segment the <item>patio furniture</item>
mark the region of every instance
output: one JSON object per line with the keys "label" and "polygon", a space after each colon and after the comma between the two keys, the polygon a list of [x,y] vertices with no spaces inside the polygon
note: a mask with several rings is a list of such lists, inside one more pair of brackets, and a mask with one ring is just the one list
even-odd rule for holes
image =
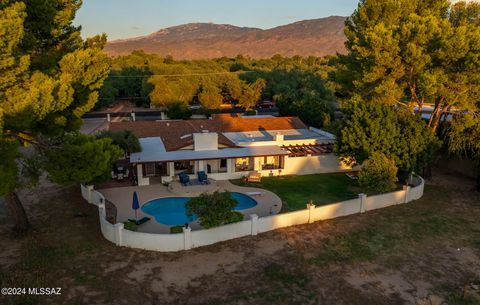
{"label": "patio furniture", "polygon": [[190,184],[190,179],[189,174],[188,176],[185,172],[181,172],[183,173],[178,174],[180,182],[183,186],[188,186],[186,185]]}
{"label": "patio furniture", "polygon": [[253,172],[251,173],[247,176],[245,180],[247,181],[245,182],[261,182],[261,173],[257,172]]}
{"label": "patio furniture", "polygon": [[246,195],[251,196],[259,196],[263,195],[263,193],[258,191],[256,192],[249,192],[245,193]]}
{"label": "patio furniture", "polygon": [[199,182],[203,184],[208,184],[211,182],[209,182],[207,174],[203,171],[200,171],[197,173]]}
{"label": "patio furniture", "polygon": [[346,176],[353,180],[357,180],[358,178],[357,174],[355,173],[349,173],[345,174],[348,175]]}
{"label": "patio furniture", "polygon": [[129,219],[127,220],[134,223],[138,226],[141,225],[151,220],[152,219],[148,217],[144,217],[138,220],[133,219]]}

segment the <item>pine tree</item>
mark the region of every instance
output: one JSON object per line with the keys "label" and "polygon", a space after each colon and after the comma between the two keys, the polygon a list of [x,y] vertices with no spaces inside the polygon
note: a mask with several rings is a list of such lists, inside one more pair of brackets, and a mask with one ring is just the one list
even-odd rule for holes
{"label": "pine tree", "polygon": [[[83,41],[80,36],[80,29],[72,25],[75,13],[82,2],[78,0],[24,1],[5,0],[0,2],[0,165],[2,176],[0,183],[0,195],[5,195],[6,204],[16,221],[16,229],[25,230],[28,226],[28,220],[24,209],[17,195],[17,191],[22,185],[23,180],[19,177],[26,177],[28,172],[37,177],[40,172],[34,165],[39,165],[35,158],[39,160],[48,155],[51,149],[61,143],[64,136],[70,132],[77,130],[82,123],[81,115],[93,108],[98,98],[98,92],[109,72],[109,59],[102,51],[106,41],[105,35]],[[18,151],[19,145],[29,144],[30,154],[36,152],[35,157],[28,159]],[[116,147],[106,145],[106,151],[111,150],[113,157]]]}

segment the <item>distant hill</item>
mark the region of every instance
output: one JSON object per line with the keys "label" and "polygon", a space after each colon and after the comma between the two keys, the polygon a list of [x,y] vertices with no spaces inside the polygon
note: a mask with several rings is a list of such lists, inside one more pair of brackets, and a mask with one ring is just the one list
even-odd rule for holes
{"label": "distant hill", "polygon": [[107,44],[106,51],[109,55],[125,55],[134,50],[141,49],[148,53],[158,54],[163,56],[171,55],[176,59],[197,59],[216,58],[225,56],[234,57],[239,54],[247,55],[253,58],[267,58],[277,54],[288,56],[300,55],[305,56],[322,56],[345,52],[344,42],[345,38],[343,31],[346,17],[331,16],[332,17],[302,21],[265,30],[256,28],[238,27],[231,25],[207,23],[193,23],[166,28],[146,36],[112,41]]}

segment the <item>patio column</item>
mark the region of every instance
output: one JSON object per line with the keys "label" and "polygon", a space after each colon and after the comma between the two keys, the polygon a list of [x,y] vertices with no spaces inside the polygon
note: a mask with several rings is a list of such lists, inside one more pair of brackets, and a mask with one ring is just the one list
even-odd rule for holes
{"label": "patio column", "polygon": [[255,171],[259,171],[262,170],[262,161],[263,157],[256,157],[252,158],[254,159],[254,169]]}
{"label": "patio column", "polygon": [[234,173],[235,171],[235,159],[227,159],[227,173]]}
{"label": "patio column", "polygon": [[205,164],[204,160],[199,160],[197,164],[198,164],[197,167],[197,172],[200,171],[205,171],[205,166],[204,162]]}
{"label": "patio column", "polygon": [[149,179],[148,177],[144,177],[143,172],[143,168],[141,163],[137,163],[137,175],[138,185],[140,186],[149,185]]}
{"label": "patio column", "polygon": [[175,171],[174,162],[168,162],[167,173],[169,176],[173,177],[175,175]]}

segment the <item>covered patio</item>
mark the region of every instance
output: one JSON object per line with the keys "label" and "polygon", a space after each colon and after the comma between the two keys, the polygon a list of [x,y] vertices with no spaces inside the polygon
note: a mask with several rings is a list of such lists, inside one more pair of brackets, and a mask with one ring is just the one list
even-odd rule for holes
{"label": "covered patio", "polygon": [[139,153],[135,153],[131,155],[130,161],[136,170],[138,181],[138,185],[149,185],[157,178],[159,182],[166,183],[177,180],[177,174],[184,173],[189,175],[191,179],[196,179],[197,174],[202,171],[208,174],[209,178],[219,180],[238,179],[253,171],[260,171],[281,170],[284,166],[284,158],[289,152],[275,145],[198,150],[188,150],[166,151],[160,138],[145,138],[140,139],[143,150]]}

